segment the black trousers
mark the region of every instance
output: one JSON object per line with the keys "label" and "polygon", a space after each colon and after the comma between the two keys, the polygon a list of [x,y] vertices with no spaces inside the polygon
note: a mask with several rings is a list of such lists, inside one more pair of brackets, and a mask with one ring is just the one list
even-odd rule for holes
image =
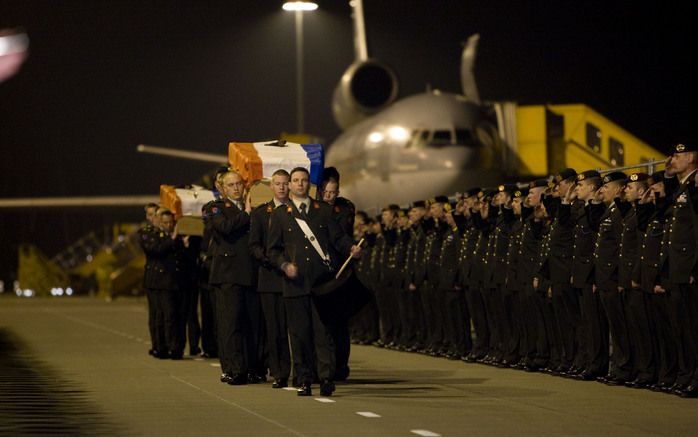
{"label": "black trousers", "polygon": [[581,290],[581,303],[582,313],[583,333],[586,337],[586,360],[585,367],[588,372],[594,375],[603,376],[608,373],[609,357],[609,339],[608,322],[604,312],[598,292],[593,292],[591,284]]}
{"label": "black trousers", "polygon": [[179,316],[179,309],[181,305],[181,292],[174,290],[154,290],[154,295],[156,303],[156,350],[173,354],[182,354],[185,340],[181,335]]}
{"label": "black trousers", "polygon": [[182,294],[179,323],[180,333],[180,337],[188,339],[190,355],[200,351],[199,345],[201,334],[201,326],[199,320],[198,308],[199,296],[199,289],[195,284],[183,291]]}
{"label": "black trousers", "polygon": [[543,290],[533,288],[532,281],[532,277],[530,282],[526,287],[525,291],[524,308],[525,340],[524,344],[525,348],[524,358],[529,365],[540,367],[545,367],[549,365],[550,355],[550,349],[546,327],[546,323],[544,311],[546,311],[547,300]]}
{"label": "black trousers", "polygon": [[674,385],[678,372],[678,339],[674,336],[671,324],[669,297],[667,293],[649,294],[649,304],[651,320],[654,334],[654,346],[657,352],[658,363],[657,376],[658,383],[668,386]]}
{"label": "black trousers", "polygon": [[510,363],[517,363],[521,357],[521,344],[523,325],[523,319],[522,310],[520,302],[521,296],[521,292],[517,289],[507,287],[503,289],[504,308],[508,322],[510,323],[508,337],[504,339],[504,354],[503,358]]}
{"label": "black trousers", "polygon": [[577,331],[579,327],[581,315],[579,304],[579,298],[577,294],[572,288],[570,284],[552,284],[552,305],[556,320],[556,328],[559,334],[560,344],[562,351],[560,363],[562,367],[569,368],[575,365],[575,360],[577,356]]}
{"label": "black trousers", "polygon": [[322,380],[333,380],[336,367],[336,361],[334,341],[322,321],[315,305],[310,295],[295,297],[283,297],[287,317],[294,370],[299,383],[311,384],[314,376],[313,366],[317,368],[317,376]]}
{"label": "black trousers", "polygon": [[482,358],[489,352],[490,333],[484,304],[478,284],[472,283],[465,291],[466,302],[469,309],[473,324],[475,335],[473,340],[472,353],[476,358]]}
{"label": "black trousers", "polygon": [[462,290],[439,290],[443,294],[444,302],[444,323],[446,327],[446,338],[445,342],[449,353],[458,357],[466,356],[472,348],[470,333],[470,326],[466,326],[466,319],[467,308]]}
{"label": "black trousers", "polygon": [[215,293],[210,285],[200,286],[201,327],[201,343],[204,352],[212,356],[217,356],[218,352],[218,344],[216,324]]}
{"label": "black trousers", "polygon": [[149,333],[151,341],[151,349],[157,350],[156,343],[157,343],[156,324],[156,319],[157,303],[155,294],[157,290],[150,289],[146,289],[146,293],[148,308],[148,325]]}
{"label": "black trousers", "polygon": [[615,377],[625,381],[633,379],[633,362],[625,314],[625,306],[623,300],[623,293],[618,292],[616,285],[610,289],[605,289],[597,290],[607,318],[612,344],[612,355],[609,360],[610,364],[609,374]]}
{"label": "black trousers", "polygon": [[624,300],[626,312],[626,318],[632,354],[634,361],[633,375],[636,380],[651,383],[656,381],[657,369],[656,351],[653,339],[648,308],[649,304],[650,295],[638,288],[639,289],[626,289],[624,292]]}
{"label": "black trousers", "polygon": [[393,281],[389,278],[379,284],[376,291],[375,296],[379,314],[380,324],[380,333],[381,339],[385,344],[393,343],[397,343],[400,335],[400,327],[399,310],[397,298],[397,291],[394,287]]}
{"label": "black trousers", "polygon": [[[260,361],[260,307],[258,294],[250,288],[234,284],[217,284],[213,286],[216,296],[217,324],[219,342],[219,355],[222,371],[231,375],[253,373],[260,374],[260,367],[264,366]],[[266,372],[261,372],[261,376]]]}
{"label": "black trousers", "polygon": [[698,352],[696,342],[698,339],[694,338],[693,325],[696,320],[691,320],[691,316],[698,316],[698,314],[691,314],[696,310],[694,309],[697,290],[695,284],[680,284],[670,287],[668,293],[670,309],[669,315],[674,337],[677,339],[678,351],[678,372],[676,380],[677,384],[684,386],[698,382],[693,380],[696,373],[696,364]]}
{"label": "black trousers", "polygon": [[283,299],[281,293],[260,293],[260,297],[266,330],[267,360],[271,375],[274,379],[281,380],[285,380],[289,378],[291,364],[286,313]]}

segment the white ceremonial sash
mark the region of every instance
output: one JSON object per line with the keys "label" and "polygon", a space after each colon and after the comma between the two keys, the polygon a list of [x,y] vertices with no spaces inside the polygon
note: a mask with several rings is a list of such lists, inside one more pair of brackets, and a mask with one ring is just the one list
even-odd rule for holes
{"label": "white ceremonial sash", "polygon": [[321,258],[326,266],[330,269],[330,259],[329,254],[326,254],[321,247],[317,239],[305,220],[298,218],[294,218],[307,238],[315,250]]}

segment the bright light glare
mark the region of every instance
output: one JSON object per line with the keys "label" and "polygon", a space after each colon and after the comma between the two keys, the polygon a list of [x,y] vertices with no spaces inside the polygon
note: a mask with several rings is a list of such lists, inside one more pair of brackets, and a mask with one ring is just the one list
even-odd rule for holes
{"label": "bright light glare", "polygon": [[388,133],[391,139],[395,140],[396,141],[404,141],[408,139],[409,135],[408,131],[404,128],[399,126],[394,126],[389,129]]}
{"label": "bright light glare", "polygon": [[314,2],[300,1],[293,1],[291,2],[285,2],[282,7],[284,11],[313,11],[318,9],[318,5]]}
{"label": "bright light glare", "polygon": [[368,136],[368,140],[373,143],[378,143],[384,140],[384,135],[381,133],[379,132],[373,132]]}
{"label": "bright light glare", "polygon": [[73,292],[72,288],[71,287],[67,287],[65,291],[68,296],[72,296]]}

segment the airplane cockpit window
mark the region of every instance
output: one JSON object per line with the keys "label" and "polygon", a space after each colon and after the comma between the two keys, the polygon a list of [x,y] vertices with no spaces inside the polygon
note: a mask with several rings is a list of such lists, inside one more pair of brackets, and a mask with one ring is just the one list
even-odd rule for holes
{"label": "airplane cockpit window", "polygon": [[612,137],[609,137],[610,157],[610,161],[612,165],[617,166],[624,166],[624,147],[623,143]]}
{"label": "airplane cockpit window", "polygon": [[590,123],[586,123],[586,142],[587,146],[593,150],[598,153],[601,151],[601,132],[599,128],[594,125]]}
{"label": "airplane cockpit window", "polygon": [[456,132],[456,143],[459,145],[474,145],[475,141],[472,134],[470,130],[466,129],[456,129],[455,134]]}
{"label": "airplane cockpit window", "polygon": [[452,140],[451,131],[445,130],[441,130],[439,131],[434,131],[431,139],[429,142],[429,146],[442,146],[449,145],[453,144]]}

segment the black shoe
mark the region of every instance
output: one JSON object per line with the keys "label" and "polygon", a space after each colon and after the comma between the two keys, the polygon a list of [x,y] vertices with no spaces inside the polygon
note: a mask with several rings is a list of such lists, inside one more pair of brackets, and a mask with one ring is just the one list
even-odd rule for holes
{"label": "black shoe", "polygon": [[241,374],[233,374],[227,383],[230,385],[243,385],[247,384],[247,379],[245,375]]}
{"label": "black shoe", "polygon": [[636,379],[636,380],[625,382],[625,386],[630,388],[641,389],[647,388],[651,386],[651,382],[649,381],[645,381]]}
{"label": "black shoe", "polygon": [[223,383],[229,383],[231,376],[227,373],[222,373],[220,377],[220,381]]}
{"label": "black shoe", "polygon": [[252,384],[256,384],[264,382],[266,382],[266,376],[264,377],[257,375],[253,373],[248,373],[247,376],[247,383]]}
{"label": "black shoe", "polygon": [[621,378],[615,377],[616,376],[612,376],[605,378],[605,381],[603,381],[606,385],[613,386],[615,386],[624,385],[627,381]]}
{"label": "black shoe", "polygon": [[597,376],[591,372],[589,372],[585,370],[577,375],[576,374],[576,379],[584,381],[589,381],[596,380]]}
{"label": "black shoe", "polygon": [[321,384],[320,391],[321,396],[331,396],[332,394],[335,390],[335,385],[332,381],[326,380]]}
{"label": "black shoe", "polygon": [[689,385],[689,386],[677,393],[676,394],[683,398],[698,398],[698,386],[694,385]]}
{"label": "black shoe", "polygon": [[348,366],[344,366],[340,368],[338,368],[335,372],[335,377],[334,379],[338,381],[346,381],[350,373],[350,369]]}
{"label": "black shoe", "polygon": [[169,359],[170,357],[169,352],[164,352],[156,351],[157,352],[153,355],[155,358],[162,359]]}
{"label": "black shoe", "polygon": [[297,391],[297,395],[300,396],[312,396],[311,385],[309,384],[303,384]]}
{"label": "black shoe", "polygon": [[288,380],[286,379],[275,379],[273,383],[272,384],[272,388],[276,389],[288,387]]}
{"label": "black shoe", "polygon": [[183,357],[183,352],[170,352],[169,357],[170,359],[175,360],[181,360]]}
{"label": "black shoe", "polygon": [[204,352],[202,355],[203,358],[212,359],[218,358],[218,354],[215,352]]}
{"label": "black shoe", "polygon": [[200,355],[202,351],[201,349],[197,347],[198,348],[192,349],[190,349],[189,355],[192,356],[196,356]]}
{"label": "black shoe", "polygon": [[148,350],[148,355],[154,356],[157,352],[155,349],[152,348]]}

